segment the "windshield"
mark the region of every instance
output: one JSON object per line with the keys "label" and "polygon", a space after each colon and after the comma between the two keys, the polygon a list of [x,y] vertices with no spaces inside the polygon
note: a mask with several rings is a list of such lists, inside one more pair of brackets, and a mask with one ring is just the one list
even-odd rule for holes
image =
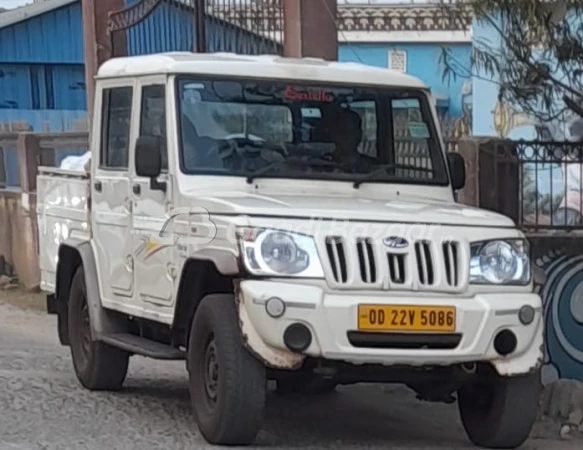
{"label": "windshield", "polygon": [[249,182],[258,177],[330,179],[356,182],[391,182],[425,184],[447,184],[448,180],[443,157],[425,92],[416,89],[348,86],[344,84],[316,84],[237,79],[211,80],[181,78],[177,81],[179,101],[181,168],[185,174],[209,174],[247,177]]}

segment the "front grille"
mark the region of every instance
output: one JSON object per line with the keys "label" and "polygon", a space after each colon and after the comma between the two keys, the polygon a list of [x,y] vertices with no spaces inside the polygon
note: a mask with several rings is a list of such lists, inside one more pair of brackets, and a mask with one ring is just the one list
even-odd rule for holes
{"label": "front grille", "polygon": [[326,248],[332,271],[335,282],[345,284],[348,280],[348,274],[346,256],[344,245],[344,239],[341,237],[329,237],[326,242]]}
{"label": "front grille", "polygon": [[389,280],[393,285],[401,285],[405,283],[406,277],[406,254],[397,254],[387,253],[388,264]]}
{"label": "front grille", "polygon": [[459,258],[460,252],[459,243],[450,241],[442,244],[443,253],[445,268],[446,280],[448,285],[453,287],[457,287],[460,285],[459,272]]}
{"label": "front grille", "polygon": [[365,283],[375,283],[377,278],[375,258],[372,239],[368,238],[359,238],[357,241],[357,251],[359,262],[361,280]]}
{"label": "front grille", "polygon": [[430,286],[434,284],[435,280],[435,270],[432,252],[431,249],[431,243],[428,241],[420,241],[415,243],[415,251],[418,274],[418,280],[421,285]]}
{"label": "front grille", "polygon": [[395,249],[387,247],[380,241],[367,236],[349,240],[338,236],[328,236],[325,240],[325,252],[327,259],[327,273],[331,283],[341,289],[361,288],[366,289],[426,290],[456,292],[464,288],[468,274],[465,266],[469,266],[469,257],[459,241],[449,241],[438,244],[429,240],[419,240],[403,248]]}

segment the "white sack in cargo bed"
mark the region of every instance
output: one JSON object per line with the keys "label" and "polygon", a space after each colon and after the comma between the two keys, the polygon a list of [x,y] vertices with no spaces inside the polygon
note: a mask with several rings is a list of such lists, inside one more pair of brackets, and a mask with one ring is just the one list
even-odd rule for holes
{"label": "white sack in cargo bed", "polygon": [[88,170],[88,163],[91,158],[91,152],[87,152],[84,154],[79,156],[73,155],[65,157],[60,164],[60,168],[65,170],[78,171],[83,172]]}

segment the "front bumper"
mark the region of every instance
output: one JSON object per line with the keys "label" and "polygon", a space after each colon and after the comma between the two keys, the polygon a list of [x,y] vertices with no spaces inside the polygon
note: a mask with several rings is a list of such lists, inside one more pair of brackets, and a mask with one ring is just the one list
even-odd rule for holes
{"label": "front bumper", "polygon": [[[240,282],[238,296],[240,321],[246,345],[269,366],[277,368],[292,368],[300,364],[305,356],[362,364],[421,366],[446,365],[490,361],[501,376],[509,376],[530,373],[539,368],[543,358],[543,326],[541,297],[533,293],[480,294],[467,298],[451,296],[395,296],[391,294],[375,292],[368,293],[356,292],[330,293],[318,286],[275,281],[245,280]],[[374,304],[449,306],[456,307],[456,332],[462,336],[459,344],[454,349],[406,349],[354,347],[349,340],[348,332],[357,330],[357,309],[359,303]],[[313,339],[303,356],[288,350],[283,339],[286,328],[293,323],[302,323],[311,331]],[[502,330],[511,330],[517,338],[516,349],[508,356],[502,357],[494,348],[494,337]],[[272,318],[266,312],[265,302],[274,296],[284,301],[286,308],[282,317]],[[535,317],[531,324],[523,325],[519,319],[518,312],[520,308],[527,305],[535,309]]]}

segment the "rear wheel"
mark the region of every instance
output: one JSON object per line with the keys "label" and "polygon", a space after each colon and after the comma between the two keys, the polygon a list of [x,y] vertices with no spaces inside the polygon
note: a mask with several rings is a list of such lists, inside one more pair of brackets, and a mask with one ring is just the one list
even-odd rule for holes
{"label": "rear wheel", "polygon": [[74,276],[71,285],[68,308],[69,336],[71,353],[76,376],[84,387],[91,390],[120,390],[127,375],[130,354],[126,352],[98,341],[93,341],[83,268],[79,267]]}
{"label": "rear wheel", "polygon": [[513,377],[500,377],[491,366],[480,368],[476,382],[463,386],[458,392],[458,404],[463,425],[468,436],[475,445],[486,448],[497,449],[513,449],[519,447],[527,440],[536,419],[540,392],[541,388],[539,372],[523,376]]}
{"label": "rear wheel", "polygon": [[188,353],[189,382],[193,412],[201,433],[209,443],[217,445],[248,445],[253,443],[262,425],[266,394],[266,370],[263,364],[250,354],[243,344],[241,337],[234,298],[230,295],[211,295],[204,298],[198,308],[193,321],[190,335]]}

